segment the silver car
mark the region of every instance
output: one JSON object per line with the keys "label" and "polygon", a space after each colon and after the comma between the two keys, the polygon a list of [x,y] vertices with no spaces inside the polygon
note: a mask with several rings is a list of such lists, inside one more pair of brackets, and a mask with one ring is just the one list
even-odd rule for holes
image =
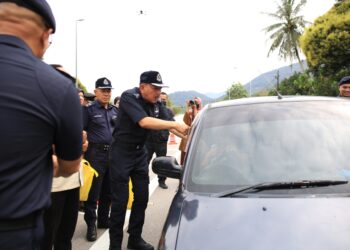
{"label": "silver car", "polygon": [[267,250],[350,250],[350,186],[348,182],[350,178],[350,101],[340,98],[312,97],[268,97],[266,98],[249,98],[210,104],[201,111],[192,128],[184,166],[180,166],[174,157],[161,157],[153,160],[153,172],[181,180],[180,184],[169,211],[159,244],[159,249],[172,249],[189,250],[193,249],[248,250],[252,249]]}

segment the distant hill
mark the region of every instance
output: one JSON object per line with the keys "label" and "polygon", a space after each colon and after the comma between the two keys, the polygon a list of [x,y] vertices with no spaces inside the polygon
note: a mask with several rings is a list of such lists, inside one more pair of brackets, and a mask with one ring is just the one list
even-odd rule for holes
{"label": "distant hill", "polygon": [[169,93],[169,98],[175,107],[176,106],[185,106],[186,102],[186,100],[193,100],[195,96],[201,98],[203,105],[214,101],[214,98],[211,98],[207,96],[196,91],[178,91],[170,94]]}
{"label": "distant hill", "polygon": [[[244,85],[249,94],[250,86],[251,88],[251,94],[253,95],[263,90],[267,90],[272,88],[276,86],[276,79],[277,71],[279,71],[280,83],[284,79],[289,77],[295,73],[301,71],[301,66],[297,63],[291,66],[287,66],[276,69],[262,74],[258,76],[251,81],[251,86],[249,82]],[[221,100],[225,97],[225,90],[221,91],[223,92],[217,93],[209,93],[203,94],[196,91],[179,91],[169,94],[169,97],[172,102],[174,106],[185,106],[186,100],[191,100],[195,97],[199,97],[202,99],[203,105],[213,102]],[[304,60],[304,67],[306,70],[307,65]]]}
{"label": "distant hill", "polygon": [[[262,74],[252,80],[252,81],[245,84],[244,85],[245,89],[249,92],[251,87],[251,94],[253,95],[263,90],[267,90],[272,88],[276,86],[277,81],[276,79],[277,71],[279,71],[279,74],[280,82],[284,79],[289,77],[295,73],[297,72],[301,72],[301,68],[299,64],[295,63],[290,66],[287,66],[276,69]],[[307,69],[307,65],[305,61],[303,61],[304,67],[306,69]]]}
{"label": "distant hill", "polygon": [[210,98],[215,99],[216,99],[223,96],[224,94],[225,96],[225,91],[221,92],[218,93],[216,91],[215,93],[213,92],[204,93],[204,95]]}

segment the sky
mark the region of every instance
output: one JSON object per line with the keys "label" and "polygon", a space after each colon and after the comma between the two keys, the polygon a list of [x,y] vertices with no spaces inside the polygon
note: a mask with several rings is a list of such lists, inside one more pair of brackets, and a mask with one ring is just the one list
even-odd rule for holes
{"label": "sky", "polygon": [[[278,0],[252,0],[248,1],[228,0],[103,0],[96,1],[88,0],[47,0],[51,7],[56,18],[57,28],[52,44],[44,56],[44,61],[53,64],[60,64],[71,74],[78,77],[87,88],[89,92],[93,92],[96,80],[102,76],[110,79],[114,88],[113,96],[119,95],[125,90],[138,86],[140,74],[145,71],[152,70],[159,71],[165,84],[170,85],[165,91],[169,93],[192,90],[202,93],[223,92],[236,82],[245,84],[262,73],[290,64],[290,62],[279,59],[277,52],[267,57],[270,44],[267,34],[261,30],[277,21],[263,13],[274,13]],[[335,0],[308,0],[301,13],[307,21],[313,22],[317,17],[327,12],[334,4]]]}

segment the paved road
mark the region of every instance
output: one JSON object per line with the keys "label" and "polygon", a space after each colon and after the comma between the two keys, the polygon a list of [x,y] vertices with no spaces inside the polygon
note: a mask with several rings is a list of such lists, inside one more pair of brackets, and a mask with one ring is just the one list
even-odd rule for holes
{"label": "paved road", "polygon": [[[170,187],[165,190],[158,187],[158,180],[156,175],[152,171],[150,166],[150,196],[146,214],[145,223],[143,229],[143,238],[152,244],[156,247],[158,243],[161,231],[172,199],[174,197],[179,181],[174,179],[167,179],[166,183]],[[73,240],[73,250],[84,250],[88,249],[95,250],[108,250],[109,244],[109,235],[108,230],[98,229],[98,240],[94,242],[89,242],[85,240],[86,229],[86,225],[83,218],[84,214],[80,212]],[[178,148],[180,139],[176,137],[176,144],[168,144],[168,155],[176,156],[179,160],[179,153]],[[127,249],[126,246],[128,237],[128,233],[126,232],[129,213],[127,213],[126,220],[124,227],[124,232],[123,249]]]}

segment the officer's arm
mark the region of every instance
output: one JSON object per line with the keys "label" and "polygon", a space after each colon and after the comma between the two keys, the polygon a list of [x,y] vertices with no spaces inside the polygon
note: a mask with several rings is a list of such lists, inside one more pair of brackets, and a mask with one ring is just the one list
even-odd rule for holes
{"label": "officer's arm", "polygon": [[61,111],[58,116],[60,120],[59,125],[56,130],[55,138],[54,139],[55,153],[57,157],[58,166],[57,171],[57,176],[68,176],[78,171],[80,166],[80,162],[82,154],[83,139],[82,134],[83,129],[82,114],[81,106],[77,94],[76,90],[73,85],[68,85],[67,91],[64,95],[64,99],[61,107]]}
{"label": "officer's arm", "polygon": [[78,159],[71,161],[69,161],[58,158],[57,159],[58,166],[56,175],[54,176],[60,176],[67,177],[79,171],[81,159],[81,157],[78,158]]}
{"label": "officer's arm", "polygon": [[182,134],[186,134],[188,130],[188,126],[185,124],[180,123],[173,121],[168,121],[155,118],[151,117],[143,117],[138,123],[140,127],[147,129],[159,130],[170,129],[174,129],[176,130]]}
{"label": "officer's arm", "polygon": [[[52,157],[54,169],[54,177],[58,177],[60,176],[67,177],[76,172],[79,171],[80,166],[81,156],[79,159],[71,161],[60,159],[55,155],[52,156]],[[82,134],[83,140],[82,151],[85,152],[88,146],[87,135],[85,131],[84,130]]]}

